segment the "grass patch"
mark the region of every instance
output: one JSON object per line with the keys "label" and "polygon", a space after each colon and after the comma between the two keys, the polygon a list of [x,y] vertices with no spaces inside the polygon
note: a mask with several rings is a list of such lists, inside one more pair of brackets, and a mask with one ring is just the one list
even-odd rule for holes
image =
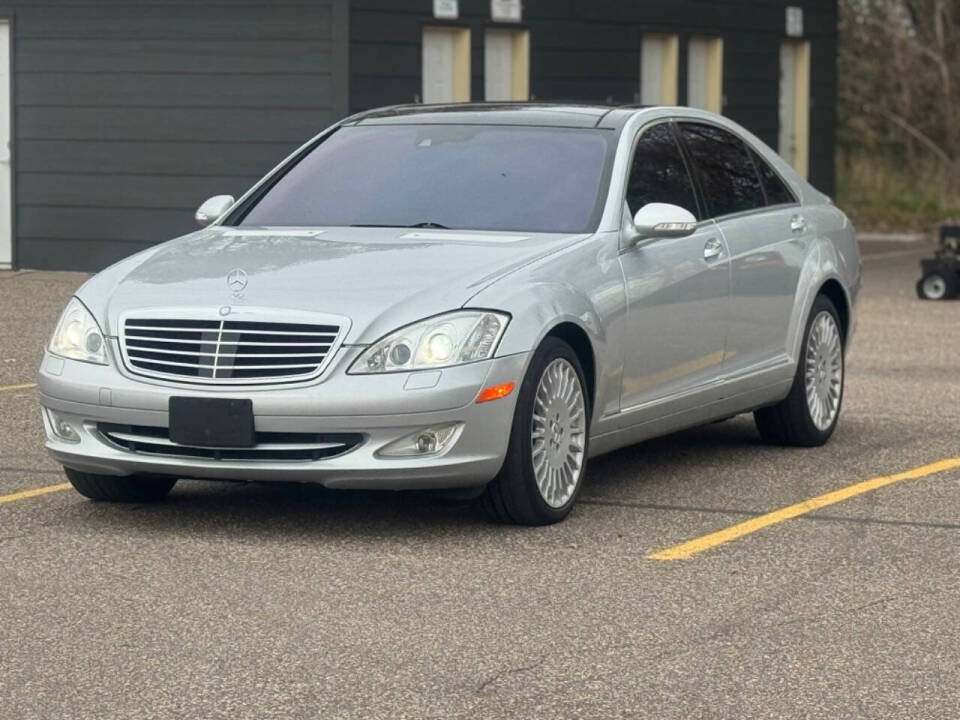
{"label": "grass patch", "polygon": [[848,214],[859,232],[888,232],[933,233],[942,222],[960,221],[960,194],[956,186],[956,178],[942,167],[934,164],[901,163],[881,154],[842,154],[837,163],[837,204]]}

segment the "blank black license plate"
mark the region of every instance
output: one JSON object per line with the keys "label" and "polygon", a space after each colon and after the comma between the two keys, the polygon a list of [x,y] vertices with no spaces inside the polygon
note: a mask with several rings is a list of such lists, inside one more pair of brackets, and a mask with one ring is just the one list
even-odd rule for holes
{"label": "blank black license plate", "polygon": [[251,399],[196,398],[192,397],[171,397],[169,401],[169,438],[179,444],[206,447],[250,447],[255,444],[254,419]]}

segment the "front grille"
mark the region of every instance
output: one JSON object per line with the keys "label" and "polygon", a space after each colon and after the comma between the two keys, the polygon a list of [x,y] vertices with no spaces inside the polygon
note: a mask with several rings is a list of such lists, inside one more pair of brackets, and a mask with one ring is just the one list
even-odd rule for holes
{"label": "front grille", "polygon": [[249,384],[307,379],[320,373],[340,333],[338,325],[226,320],[128,318],[124,321],[122,344],[128,366],[132,372],[141,375],[209,383]]}
{"label": "front grille", "polygon": [[215,448],[180,445],[170,440],[168,428],[100,423],[98,429],[101,435],[115,445],[132,452],[158,456],[179,457],[226,461],[296,461],[305,462],[322,460],[347,453],[363,442],[363,436],[355,433],[328,433],[324,434],[308,433],[256,432],[255,445],[248,448]]}

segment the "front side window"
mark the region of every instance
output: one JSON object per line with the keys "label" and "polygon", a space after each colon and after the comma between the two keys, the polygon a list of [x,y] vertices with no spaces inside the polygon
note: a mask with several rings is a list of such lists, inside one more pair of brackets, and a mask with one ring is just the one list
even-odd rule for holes
{"label": "front side window", "polygon": [[680,127],[683,138],[697,170],[704,197],[711,217],[715,217],[762,208],[766,203],[760,179],[744,143],[738,137],[716,126],[696,123],[682,123]]}
{"label": "front side window", "polygon": [[627,191],[627,202],[632,215],[649,203],[667,203],[683,207],[699,218],[699,214],[691,179],[670,124],[661,123],[644,131],[638,141],[631,168]]}
{"label": "front side window", "polygon": [[[424,227],[500,231],[575,233],[593,231],[598,224],[607,188],[615,134],[606,130],[481,125],[401,124],[341,127],[280,174],[266,190],[240,210],[239,224],[246,226],[351,226]],[[227,222],[238,223],[237,215]]]}

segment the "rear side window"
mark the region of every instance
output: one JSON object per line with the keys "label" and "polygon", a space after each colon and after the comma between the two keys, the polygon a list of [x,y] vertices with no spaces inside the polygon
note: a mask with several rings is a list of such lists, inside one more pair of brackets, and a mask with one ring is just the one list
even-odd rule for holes
{"label": "rear side window", "polygon": [[761,177],[766,195],[768,206],[796,203],[796,198],[786,184],[767,162],[757,153],[751,150],[751,154],[757,169]]}
{"label": "rear side window", "polygon": [[697,170],[703,193],[710,216],[715,217],[762,208],[766,203],[760,178],[744,144],[738,137],[718,127],[695,123],[681,123],[681,132]]}
{"label": "rear side window", "polygon": [[683,207],[699,218],[698,208],[691,178],[670,125],[662,123],[645,130],[638,141],[632,164],[627,193],[627,203],[633,215],[645,205],[651,203],[667,203]]}

